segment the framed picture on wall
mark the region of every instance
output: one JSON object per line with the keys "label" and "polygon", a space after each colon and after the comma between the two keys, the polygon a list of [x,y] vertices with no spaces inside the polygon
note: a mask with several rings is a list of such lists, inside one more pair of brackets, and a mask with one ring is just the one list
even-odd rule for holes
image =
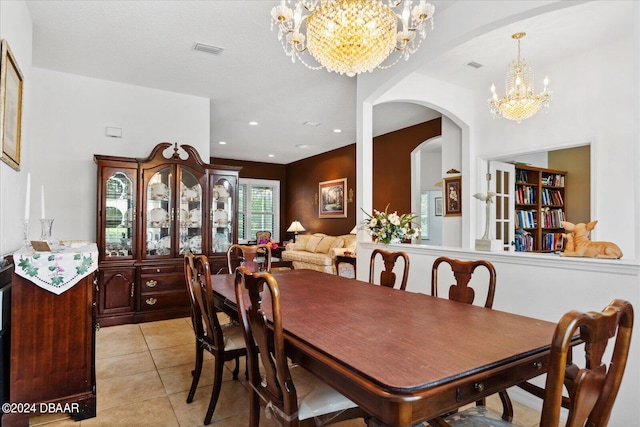
{"label": "framed picture on wall", "polygon": [[347,217],[345,192],[347,183],[347,178],[321,182],[319,184],[319,198],[318,202],[319,210],[319,218],[345,218]]}
{"label": "framed picture on wall", "polygon": [[23,91],[23,76],[11,51],[7,41],[3,39],[1,42],[0,79],[0,144],[2,147],[2,155],[0,159],[16,170],[20,170],[20,146],[21,124],[22,95]]}
{"label": "framed picture on wall", "polygon": [[443,193],[444,200],[445,216],[461,216],[462,212],[461,199],[461,175],[456,177],[448,178],[444,178]]}
{"label": "framed picture on wall", "polygon": [[434,200],[435,206],[434,208],[435,212],[435,216],[442,216],[443,214],[443,201],[442,197],[435,197]]}

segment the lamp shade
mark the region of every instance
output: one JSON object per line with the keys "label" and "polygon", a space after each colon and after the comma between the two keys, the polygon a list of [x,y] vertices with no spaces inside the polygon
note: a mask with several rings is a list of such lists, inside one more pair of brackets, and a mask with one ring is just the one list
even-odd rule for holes
{"label": "lamp shade", "polygon": [[297,233],[302,231],[306,231],[299,221],[295,220],[291,223],[291,224],[287,230],[287,232],[293,232]]}

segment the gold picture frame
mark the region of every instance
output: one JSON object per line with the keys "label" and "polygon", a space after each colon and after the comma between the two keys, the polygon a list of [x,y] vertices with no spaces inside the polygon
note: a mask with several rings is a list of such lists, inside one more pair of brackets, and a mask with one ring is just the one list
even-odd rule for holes
{"label": "gold picture frame", "polygon": [[20,170],[21,117],[22,109],[23,82],[24,78],[6,39],[2,39],[1,44],[0,75],[0,144],[2,147],[2,153],[1,160],[16,170]]}
{"label": "gold picture frame", "polygon": [[335,180],[322,182],[319,183],[319,201],[318,205],[319,209],[319,218],[347,218],[347,212],[346,194],[347,180],[346,178],[345,178]]}
{"label": "gold picture frame", "polygon": [[445,216],[462,216],[461,179],[461,175],[456,177],[448,178],[443,178],[443,194],[444,200]]}

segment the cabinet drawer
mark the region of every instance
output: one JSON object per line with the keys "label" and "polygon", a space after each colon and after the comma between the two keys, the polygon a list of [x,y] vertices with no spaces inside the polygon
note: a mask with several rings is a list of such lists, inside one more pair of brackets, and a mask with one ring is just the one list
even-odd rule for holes
{"label": "cabinet drawer", "polygon": [[499,375],[467,383],[456,388],[456,398],[458,402],[469,402],[488,395],[502,390],[505,383],[519,383],[542,374],[546,372],[548,368],[548,358],[541,357],[537,359],[520,365],[515,366]]}
{"label": "cabinet drawer", "polygon": [[140,267],[141,276],[142,275],[167,274],[175,273],[184,274],[184,268],[182,264],[177,265],[170,265],[148,266]]}
{"label": "cabinet drawer", "polygon": [[171,291],[186,290],[185,278],[182,273],[171,273],[167,274],[141,274],[140,287],[140,291],[142,294],[151,293],[155,293],[165,291]]}
{"label": "cabinet drawer", "polygon": [[153,311],[188,307],[190,303],[187,291],[185,288],[184,292],[174,292],[156,293],[142,294],[140,300],[140,311]]}

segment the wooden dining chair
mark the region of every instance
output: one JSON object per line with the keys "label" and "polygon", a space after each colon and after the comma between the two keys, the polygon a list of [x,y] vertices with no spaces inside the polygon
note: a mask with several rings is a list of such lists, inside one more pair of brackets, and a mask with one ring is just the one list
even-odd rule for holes
{"label": "wooden dining chair", "polygon": [[[571,311],[565,314],[557,325],[552,339],[549,366],[546,379],[540,423],[539,427],[558,427],[561,407],[569,409],[565,427],[581,427],[586,426],[605,427],[608,423],[624,372],[629,352],[634,316],[633,307],[628,301],[614,300],[601,312],[587,312]],[[506,422],[485,407],[474,407],[448,416],[445,420],[449,426],[461,427],[472,426],[514,426]],[[573,363],[567,363],[571,353],[571,341],[578,331],[584,345],[585,359],[585,367],[581,369]],[[605,351],[610,339],[615,337],[613,352]],[[566,387],[568,396],[562,396]],[[602,359],[606,352],[608,361]]]}
{"label": "wooden dining chair", "polygon": [[235,367],[233,373],[233,379],[237,381],[239,372],[239,358],[246,355],[246,347],[241,326],[237,324],[231,324],[221,325],[215,306],[209,264],[206,256],[186,253],[184,259],[186,282],[191,302],[191,317],[196,340],[196,359],[195,368],[192,372],[193,379],[187,399],[187,403],[191,403],[194,398],[202,370],[204,349],[208,351],[215,357],[214,383],[209,405],[204,420],[204,424],[210,424],[221,389],[224,363],[235,359]]}
{"label": "wooden dining chair", "polygon": [[262,240],[264,245],[269,242],[271,238],[271,232],[269,231],[257,231],[256,234],[256,240],[257,244],[261,244]]}
{"label": "wooden dining chair", "polygon": [[[258,271],[271,271],[271,250],[266,244],[252,245],[231,244],[227,251],[227,260],[228,270],[231,275],[238,266],[243,266],[253,272]],[[257,263],[256,258],[261,261]]]}
{"label": "wooden dining chair", "polygon": [[409,271],[409,257],[407,253],[401,251],[393,252],[380,249],[374,249],[371,255],[370,264],[369,283],[375,283],[375,274],[376,260],[379,254],[383,262],[385,268],[380,272],[379,285],[394,288],[396,284],[396,275],[393,271],[398,258],[403,258],[403,271],[399,287],[400,290],[405,290],[407,284]]}
{"label": "wooden dining chair", "polygon": [[[492,308],[495,293],[496,283],[496,272],[494,267],[490,262],[483,260],[475,260],[467,261],[444,257],[439,257],[434,262],[432,266],[431,283],[431,295],[438,298],[438,271],[441,264],[448,264],[457,282],[449,287],[448,296],[450,300],[468,304],[473,304],[476,295],[474,289],[468,285],[476,268],[483,268],[487,270],[488,274],[488,284],[487,293],[484,305],[485,308]],[[513,407],[506,390],[498,393],[503,406],[503,419],[509,421],[513,420]],[[486,402],[484,399],[477,401],[477,405],[484,406]]]}
{"label": "wooden dining chair", "polygon": [[[249,378],[250,406],[249,426],[258,427],[260,419],[260,409],[263,405],[268,417],[274,417],[281,426],[306,426],[313,427],[365,416],[367,415],[353,402],[300,366],[290,366],[286,355],[283,325],[283,308],[281,304],[279,287],[273,276],[267,272],[252,273],[244,267],[240,267],[236,270],[235,287],[237,304],[247,345]],[[260,367],[265,374],[261,375]],[[272,313],[268,317],[265,313]]]}

